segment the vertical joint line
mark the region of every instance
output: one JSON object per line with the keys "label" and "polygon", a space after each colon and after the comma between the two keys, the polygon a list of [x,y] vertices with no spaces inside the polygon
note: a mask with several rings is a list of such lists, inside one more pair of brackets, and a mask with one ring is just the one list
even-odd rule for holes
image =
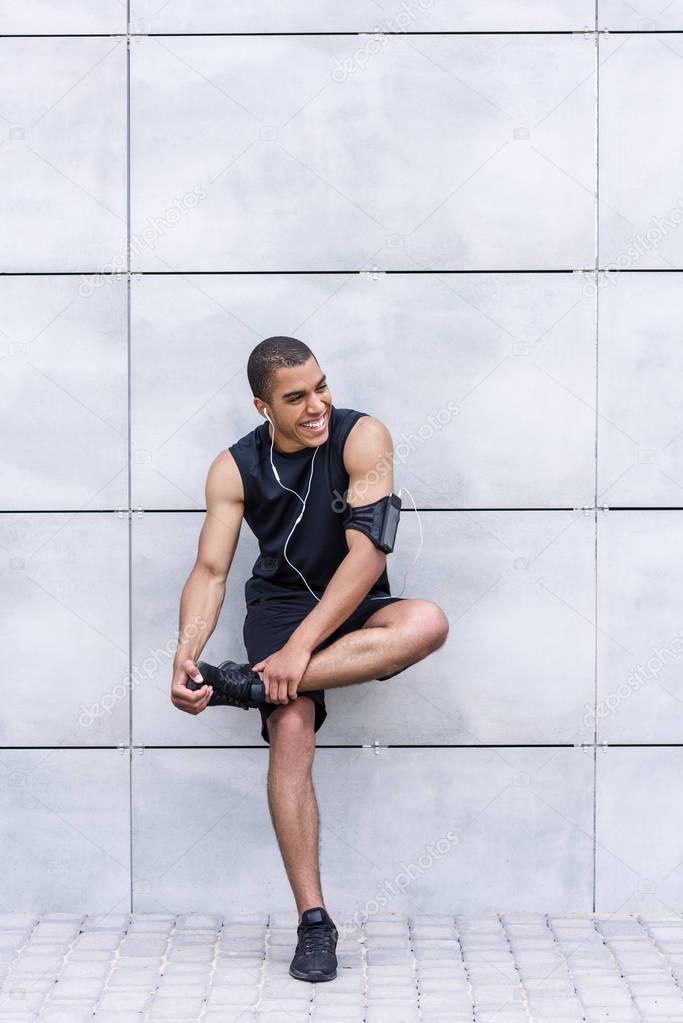
{"label": "vertical joint line", "polygon": [[595,209],[594,232],[595,280],[595,392],[594,445],[594,647],[594,710],[593,743],[593,800],[592,815],[593,819],[592,854],[592,912],[596,913],[597,895],[597,760],[598,652],[598,513],[599,449],[599,319],[600,285],[599,271],[600,261],[600,46],[599,23],[599,0],[595,0],[595,109],[594,117],[595,127]]}
{"label": "vertical joint line", "polygon": [[[131,266],[131,147],[130,143],[131,127],[131,114],[130,15],[130,0],[126,0],[126,318],[127,352],[127,498],[128,509],[132,508],[132,479],[131,394]],[[128,747],[129,780],[128,784],[129,814],[129,896],[130,912],[134,913],[133,892],[133,752],[132,647],[133,628],[132,617],[133,602],[132,597],[132,561],[133,525],[132,514],[128,518]]]}

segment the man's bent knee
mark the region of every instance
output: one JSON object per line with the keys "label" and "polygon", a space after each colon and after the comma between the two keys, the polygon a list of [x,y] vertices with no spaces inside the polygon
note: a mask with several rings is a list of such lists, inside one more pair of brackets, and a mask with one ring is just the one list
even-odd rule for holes
{"label": "man's bent knee", "polygon": [[442,608],[434,602],[426,600],[421,600],[415,610],[409,633],[410,637],[409,641],[413,656],[425,657],[439,648],[445,643],[449,629],[449,622]]}
{"label": "man's bent knee", "polygon": [[447,616],[440,606],[434,603],[429,602],[429,610],[425,612],[426,616],[425,628],[428,635],[432,651],[442,647],[447,638],[449,630],[449,622]]}
{"label": "man's bent knee", "polygon": [[267,724],[271,750],[296,755],[313,749],[315,745],[315,706],[313,700],[303,695],[285,705],[280,705],[268,715]]}

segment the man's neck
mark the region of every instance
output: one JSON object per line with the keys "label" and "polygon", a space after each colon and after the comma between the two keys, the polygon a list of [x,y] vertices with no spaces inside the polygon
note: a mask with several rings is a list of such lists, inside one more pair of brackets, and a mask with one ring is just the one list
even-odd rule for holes
{"label": "man's neck", "polygon": [[292,453],[303,450],[309,446],[301,444],[297,447],[284,448],[279,446],[277,441],[273,442],[273,427],[269,423],[268,428],[268,432],[269,440],[273,446],[273,450],[280,453]]}

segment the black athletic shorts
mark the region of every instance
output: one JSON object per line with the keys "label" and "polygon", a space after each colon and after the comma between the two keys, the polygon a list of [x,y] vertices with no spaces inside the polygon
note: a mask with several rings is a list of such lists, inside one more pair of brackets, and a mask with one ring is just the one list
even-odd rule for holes
{"label": "black athletic shorts", "polygon": [[[243,628],[243,637],[250,667],[282,648],[303,619],[312,611],[317,602],[313,596],[304,590],[283,596],[277,595],[258,598],[248,605]],[[385,599],[371,599],[366,597],[349,617],[333,633],[314,648],[314,654],[348,633],[361,628],[370,616],[382,607],[406,598],[390,596]],[[324,690],[311,690],[298,695],[312,698],[315,704],[315,732],[319,730],[327,715]],[[265,742],[269,743],[267,720],[269,714],[283,704],[266,703],[259,707],[262,720],[261,734]]]}

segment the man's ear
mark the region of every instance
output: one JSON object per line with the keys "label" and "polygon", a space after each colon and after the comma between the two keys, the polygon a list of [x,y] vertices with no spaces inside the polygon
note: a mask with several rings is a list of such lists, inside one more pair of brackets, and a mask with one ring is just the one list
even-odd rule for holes
{"label": "man's ear", "polygon": [[[263,404],[261,399],[255,397],[254,404],[256,409],[259,414],[263,413],[268,420],[272,426],[272,421],[270,418],[270,411],[267,405]],[[257,403],[257,402],[261,402],[262,406],[260,409]]]}

